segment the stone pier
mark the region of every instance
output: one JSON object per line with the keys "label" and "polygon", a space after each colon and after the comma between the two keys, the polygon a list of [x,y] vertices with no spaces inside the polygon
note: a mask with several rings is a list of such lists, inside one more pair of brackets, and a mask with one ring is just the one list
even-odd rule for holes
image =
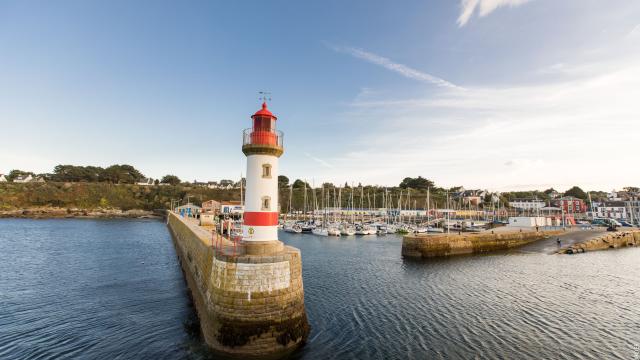
{"label": "stone pier", "polygon": [[600,250],[615,249],[623,247],[635,247],[640,245],[640,230],[630,230],[626,231],[620,231],[608,233],[580,243],[574,244],[566,248],[559,250],[558,253],[563,254],[574,254]]}
{"label": "stone pier", "polygon": [[305,342],[310,331],[305,310],[300,251],[278,241],[259,247],[239,244],[234,250],[231,241],[225,240],[224,250],[213,248],[211,232],[174,213],[168,213],[168,225],[172,233],[176,250],[195,304],[205,342],[214,350],[230,355],[246,358],[276,357],[287,354]]}
{"label": "stone pier", "polygon": [[544,238],[550,236],[562,234],[564,230],[551,230],[547,231],[503,231],[476,233],[458,233],[431,235],[409,235],[403,237],[402,248],[402,255],[407,257],[426,258],[479,253],[485,253],[495,251],[505,250],[518,247]]}

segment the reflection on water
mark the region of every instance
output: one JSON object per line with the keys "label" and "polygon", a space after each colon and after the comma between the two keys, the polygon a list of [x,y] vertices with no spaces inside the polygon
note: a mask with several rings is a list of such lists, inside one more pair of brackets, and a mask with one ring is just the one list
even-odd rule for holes
{"label": "reflection on water", "polygon": [[[281,233],[283,241],[302,250],[305,299],[312,332],[307,345],[291,357],[298,359],[336,359],[475,358],[632,359],[640,342],[640,296],[640,248],[567,256],[515,252],[484,256],[470,256],[424,261],[403,260],[400,256],[400,238],[395,236],[329,238]],[[0,220],[0,358],[85,358],[188,359],[215,358],[191,330],[194,314],[166,225],[157,221],[109,220],[21,220]]]}

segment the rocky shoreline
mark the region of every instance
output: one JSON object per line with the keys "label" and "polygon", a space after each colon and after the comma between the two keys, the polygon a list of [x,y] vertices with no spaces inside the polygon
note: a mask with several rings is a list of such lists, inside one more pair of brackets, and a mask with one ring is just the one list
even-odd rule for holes
{"label": "rocky shoreline", "polygon": [[5,210],[0,210],[0,218],[25,218],[38,219],[61,218],[125,218],[148,219],[159,219],[164,217],[163,210],[148,211],[150,210],[133,209],[124,211],[120,209],[106,209],[102,208],[92,209],[70,208],[46,207],[29,208]]}
{"label": "rocky shoreline", "polygon": [[635,247],[640,245],[640,230],[629,230],[627,231],[619,231],[602,235],[584,242],[574,244],[566,248],[561,249],[556,253],[563,254],[577,254],[592,251],[614,249],[625,247]]}

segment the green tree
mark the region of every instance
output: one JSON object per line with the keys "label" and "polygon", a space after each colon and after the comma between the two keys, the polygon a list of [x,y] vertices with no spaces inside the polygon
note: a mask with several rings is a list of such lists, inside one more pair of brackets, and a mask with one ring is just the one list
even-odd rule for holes
{"label": "green tree", "polygon": [[575,186],[565,192],[563,196],[572,196],[576,198],[586,200],[588,196],[587,195],[580,187],[576,186]]}
{"label": "green tree", "polygon": [[114,165],[107,167],[109,168],[104,169],[103,176],[104,179],[109,182],[119,184],[133,184],[144,178],[144,175],[132,166],[124,164],[122,165]]}
{"label": "green tree", "polygon": [[624,191],[632,193],[636,193],[640,192],[640,188],[636,187],[628,186],[623,188]]}
{"label": "green tree", "polygon": [[285,188],[289,186],[289,181],[290,181],[288,177],[283,175],[279,175],[278,178],[278,186],[281,188]]}
{"label": "green tree", "polygon": [[310,188],[309,184],[299,179],[296,179],[293,184],[293,188],[296,189],[303,189],[305,186],[306,184],[306,188]]}
{"label": "green tree", "polygon": [[404,178],[402,182],[400,183],[399,187],[404,189],[408,188],[415,189],[422,189],[426,190],[428,188],[432,188],[434,187],[434,183],[430,180],[427,179],[420,176],[416,178],[409,178],[411,177]]}
{"label": "green tree", "polygon": [[164,184],[177,185],[181,183],[181,181],[177,176],[168,174],[163,177],[160,182]]}
{"label": "green tree", "polygon": [[7,177],[8,181],[12,181],[19,176],[24,176],[28,175],[35,176],[35,174],[33,172],[25,171],[14,169],[15,170],[11,170]]}

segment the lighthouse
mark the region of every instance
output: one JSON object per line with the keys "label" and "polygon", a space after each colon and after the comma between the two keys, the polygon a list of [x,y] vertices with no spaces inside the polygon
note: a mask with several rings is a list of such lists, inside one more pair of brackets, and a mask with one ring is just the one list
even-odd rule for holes
{"label": "lighthouse", "polygon": [[264,101],[261,109],[251,116],[253,127],[243,130],[243,142],[242,149],[247,158],[245,205],[243,228],[243,242],[248,245],[264,245],[271,244],[278,248],[278,235],[277,231],[278,219],[278,165],[279,157],[284,153],[282,132],[276,130],[276,122],[277,118],[267,107]]}

